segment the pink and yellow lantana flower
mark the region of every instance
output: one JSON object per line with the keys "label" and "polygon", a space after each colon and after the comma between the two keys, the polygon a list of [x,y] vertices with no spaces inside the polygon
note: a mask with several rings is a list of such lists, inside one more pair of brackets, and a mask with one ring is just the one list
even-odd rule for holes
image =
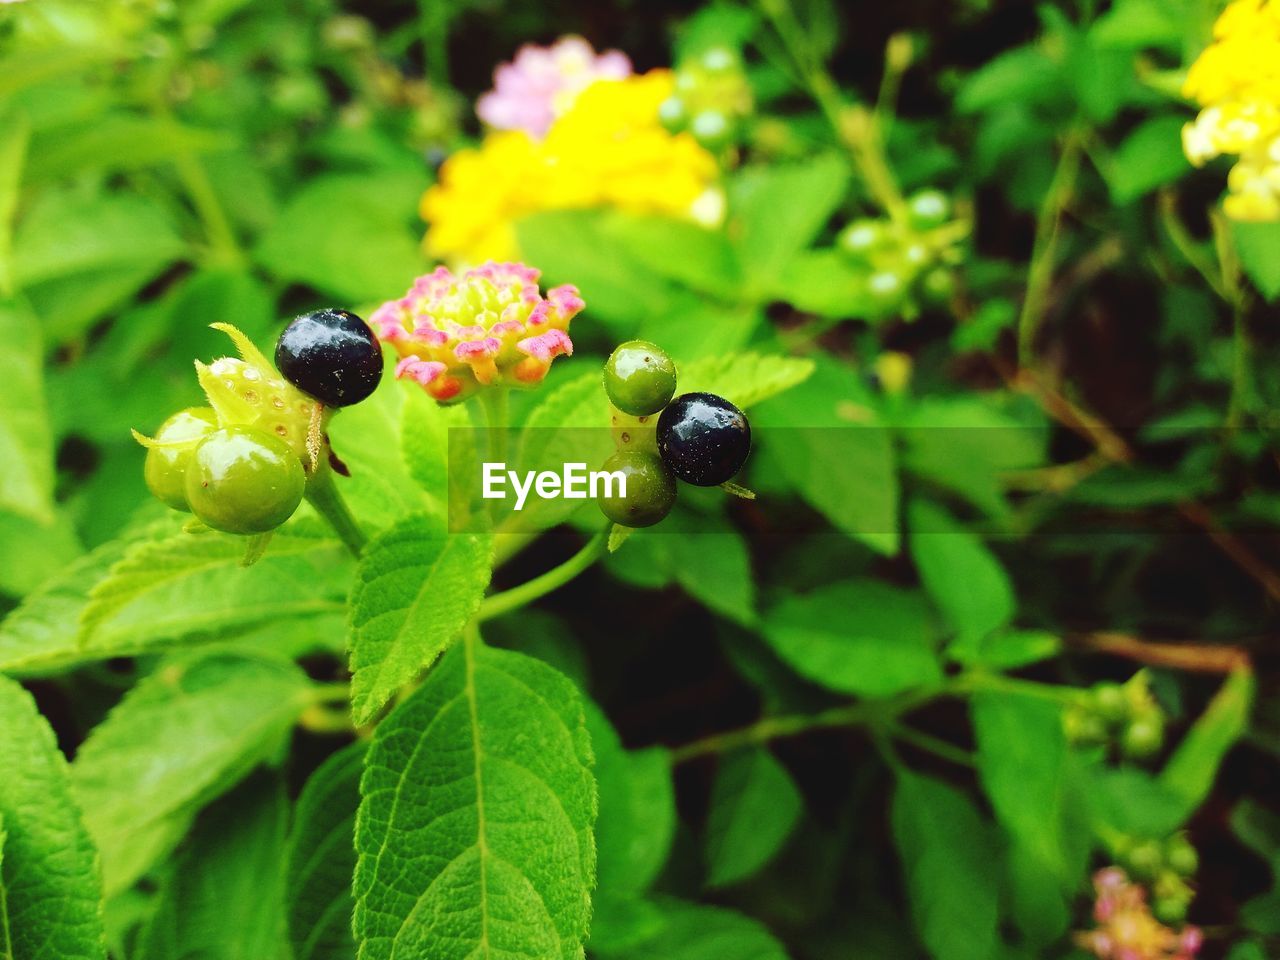
{"label": "pink and yellow lantana flower", "polygon": [[417,382],[439,402],[459,402],[487,385],[534,386],[543,380],[556,357],[574,352],[568,331],[570,322],[585,306],[575,286],[563,285],[550,289],[544,298],[539,289],[540,271],[519,263],[490,262],[457,275],[443,266],[417,279],[404,297],[384,303],[370,318],[381,341],[392,346],[401,357],[394,373]]}
{"label": "pink and yellow lantana flower", "polygon": [[530,44],[520,48],[512,62],[500,65],[494,72],[494,89],[478,98],[476,111],[481,120],[496,130],[519,130],[536,139],[544,137],[556,119],[566,112],[582,92],[598,80],[620,80],[632,75],[632,63],[623,52],[612,50],[598,54],[586,40],[577,36],[566,36],[547,48]]}
{"label": "pink and yellow lantana flower", "polygon": [[1203,107],[1195,121],[1183,127],[1183,149],[1190,161],[1198,166],[1220,155],[1236,155],[1240,158],[1228,176],[1228,195],[1224,201],[1224,212],[1233,219],[1248,221],[1280,221],[1280,3],[1275,0],[1234,0],[1219,17],[1214,27],[1214,41],[1190,67],[1182,92]]}
{"label": "pink and yellow lantana flower", "polygon": [[1101,960],[1192,960],[1199,951],[1203,941],[1200,929],[1191,925],[1176,931],[1160,923],[1150,912],[1144,887],[1131,882],[1123,870],[1115,866],[1097,871],[1094,877],[1096,899],[1094,909],[1095,929],[1075,935],[1076,944]]}

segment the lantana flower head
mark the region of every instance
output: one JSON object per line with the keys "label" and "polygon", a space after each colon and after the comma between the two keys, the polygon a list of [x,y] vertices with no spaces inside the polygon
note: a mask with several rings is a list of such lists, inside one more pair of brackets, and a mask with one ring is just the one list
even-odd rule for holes
{"label": "lantana flower head", "polygon": [[618,80],[631,76],[632,66],[628,57],[620,51],[612,50],[598,54],[586,40],[577,36],[567,36],[548,47],[525,45],[517,53],[513,61],[499,66],[494,73],[494,89],[478,98],[476,110],[481,120],[497,130],[519,130],[538,140],[545,136],[555,120],[570,108],[580,93],[600,79]]}
{"label": "lantana flower head", "polygon": [[1203,936],[1198,927],[1187,926],[1177,931],[1160,923],[1150,912],[1145,889],[1140,885],[1132,883],[1124,871],[1117,867],[1106,867],[1093,876],[1096,899],[1094,909],[1095,929],[1075,935],[1076,944],[1101,960],[1193,960],[1203,942]]}
{"label": "lantana flower head", "polygon": [[1183,89],[1184,95],[1197,101],[1203,109],[1194,121],[1183,128],[1183,149],[1190,161],[1198,166],[1220,155],[1238,155],[1240,159],[1229,178],[1224,210],[1232,219],[1259,221],[1280,219],[1280,81],[1280,2],[1276,0],[1234,0],[1219,17],[1214,30],[1214,41],[1191,65]]}
{"label": "lantana flower head", "polygon": [[478,148],[458,151],[442,167],[439,181],[424,194],[420,211],[430,226],[424,243],[430,257],[469,264],[519,258],[515,225],[521,218],[540,211],[610,207],[634,213],[663,215],[705,221],[706,211],[722,210],[724,204],[708,203],[721,193],[716,185],[717,161],[687,133],[671,134],[660,125],[657,108],[675,87],[669,70],[655,70],[620,80],[598,80],[581,93],[567,113],[555,121],[544,140],[536,141],[520,130],[490,133]]}
{"label": "lantana flower head", "polygon": [[381,341],[392,346],[402,358],[395,368],[396,377],[416,380],[436,401],[458,402],[485,386],[499,385],[531,387],[543,381],[555,357],[573,354],[573,345],[568,333],[570,321],[585,307],[576,287],[567,284],[550,289],[544,298],[539,289],[540,271],[522,264],[490,262],[457,275],[444,266],[417,279],[404,297],[384,303],[370,318]]}

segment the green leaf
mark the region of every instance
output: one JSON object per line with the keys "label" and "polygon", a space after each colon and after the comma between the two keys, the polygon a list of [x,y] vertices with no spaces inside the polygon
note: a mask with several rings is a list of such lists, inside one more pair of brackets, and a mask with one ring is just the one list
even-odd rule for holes
{"label": "green leaf", "polygon": [[941,781],[902,770],[893,796],[891,815],[893,833],[903,864],[908,895],[919,934],[934,960],[986,960],[997,955],[998,886],[993,867],[991,831],[967,796]]}
{"label": "green leaf", "polygon": [[201,814],[190,836],[165,870],[159,904],[131,959],[142,960],[283,960],[287,956],[284,932],[283,879],[280,868],[288,815],[288,803],[281,782],[266,775],[252,778]]}
{"label": "green leaf", "polygon": [[176,643],[227,639],[264,624],[313,618],[323,622],[343,608],[352,561],[339,542],[313,522],[294,522],[276,532],[264,557],[249,569],[242,566],[245,546],[242,537],[213,533],[177,534],[160,540],[148,539],[134,544],[93,589],[81,618],[81,640],[85,656],[121,656]]}
{"label": "green leaf", "polygon": [[856,269],[838,250],[825,249],[804,252],[792,260],[783,272],[773,293],[778,298],[805,312],[833,319],[873,318],[882,315],[883,308],[869,296],[866,283],[868,273],[866,268]]}
{"label": "green leaf", "polygon": [[1187,119],[1179,116],[1161,116],[1148,119],[1126,138],[1111,158],[1112,164],[1107,170],[1107,177],[1113,198],[1117,204],[1128,204],[1158,187],[1176,180],[1192,169],[1182,150],[1181,130]]}
{"label": "green leaf", "polygon": [[1092,40],[1097,46],[1124,49],[1138,49],[1150,46],[1174,46],[1184,38],[1186,27],[1174,5],[1158,0],[1118,0],[1110,9],[1096,20],[1090,32]]}
{"label": "green leaf", "polygon": [[84,552],[71,518],[66,511],[57,510],[46,524],[15,513],[0,512],[0,594],[24,597],[59,575]]}
{"label": "green leaf", "polygon": [[727,886],[750,878],[776,856],[795,829],[803,810],[803,799],[786,770],[766,748],[750,748],[727,756],[722,760],[712,790],[706,842],[707,884],[712,887]]}
{"label": "green leaf", "polygon": [[616,336],[628,336],[651,315],[667,315],[677,292],[657,271],[629,257],[620,256],[617,244],[612,241],[607,228],[607,214],[599,210],[543,212],[521,219],[517,225],[517,234],[524,261],[543,270],[548,283],[572,283],[579,287],[591,318],[604,320]]}
{"label": "green leaf", "polygon": [[957,643],[961,648],[977,646],[985,637],[1008,624],[1015,612],[1015,597],[1008,576],[998,560],[980,538],[964,529],[943,509],[927,501],[917,499],[909,505],[910,551],[926,591],[957,633]]}
{"label": "green leaf", "polygon": [[[762,445],[797,492],[838,529],[881,554],[896,554],[899,543],[897,512],[899,493],[895,453],[891,433],[871,407],[857,405],[860,391],[852,371],[831,360],[820,361],[813,376],[800,387],[770,402],[757,417]],[[858,411],[856,422],[850,418],[852,409]]]}
{"label": "green leaf", "polygon": [[1084,866],[1086,839],[1077,828],[1085,821],[1071,801],[1073,794],[1068,790],[1069,758],[1060,705],[1053,702],[1016,694],[980,693],[970,701],[977,745],[978,773],[998,820],[1012,839],[1012,867],[1018,880],[1012,891],[1014,911],[1025,933],[1043,945],[1064,933],[1069,917],[1066,899]]}
{"label": "green leaf", "polygon": [[710,357],[682,365],[678,368],[680,392],[710,392],[724,397],[745,410],[770,398],[787,391],[808,379],[814,371],[813,360],[745,352]]}
{"label": "green leaf", "polygon": [[1087,792],[1091,814],[1101,836],[1111,832],[1151,838],[1163,838],[1179,828],[1185,821],[1189,812],[1176,792],[1145,771],[1132,767],[1112,768],[1096,764],[1089,772]]}
{"label": "green leaf", "polygon": [[1188,816],[1198,808],[1212,788],[1218,768],[1226,754],[1246,730],[1257,683],[1251,670],[1243,668],[1232,672],[1200,718],[1195,723],[1169,759],[1160,775],[1160,783],[1180,800],[1184,816]]}
{"label": "green leaf", "polygon": [[426,268],[411,224],[414,200],[426,185],[424,177],[380,171],[376,176],[328,175],[310,180],[288,202],[259,242],[255,257],[279,278],[305,283],[320,291],[354,302],[383,300],[401,295]]}
{"label": "green leaf", "polygon": [[943,674],[933,646],[935,633],[928,608],[921,595],[871,580],[857,580],[825,586],[806,595],[786,597],[763,616],[762,632],[774,651],[796,671],[812,681],[836,691],[870,697],[884,697],[939,682]]}
{"label": "green leaf", "polygon": [[44,398],[42,349],[40,331],[35,318],[14,299],[2,299],[0,303],[0,337],[5,346],[0,353],[0,461],[5,467],[0,472],[0,511],[13,511],[39,523],[51,524],[53,520],[53,439]]}
{"label": "green leaf", "polygon": [[578,960],[587,931],[596,858],[591,830],[596,816],[596,791],[590,768],[592,754],[581,701],[572,684],[546,665],[516,653],[491,649],[470,638],[447,654],[421,687],[378,726],[367,760],[356,827],[355,926],[360,960],[429,955],[435,960],[517,956],[530,960]]}
{"label": "green leaf", "polygon": [[1046,631],[1024,630],[1003,630],[986,636],[976,643],[964,646],[953,644],[946,651],[952,659],[967,665],[981,666],[993,670],[1012,670],[1053,657],[1062,650],[1062,641],[1057,635]]}
{"label": "green leaf", "polygon": [[28,180],[33,183],[49,183],[89,171],[114,172],[139,169],[230,146],[235,142],[228,132],[184,126],[170,120],[120,113],[106,113],[95,118],[93,123],[70,129],[62,125],[36,139],[35,146],[41,161],[31,169]]}
{"label": "green leaf", "polygon": [[385,381],[366,401],[343,409],[341,417],[334,417],[329,428],[330,440],[334,451],[348,467],[352,476],[335,480],[360,523],[369,530],[384,530],[408,514],[430,513],[445,517],[442,505],[426,495],[416,480],[416,469],[410,458],[409,433],[418,427],[418,413],[427,414],[422,426],[423,439],[430,442],[439,438],[433,427],[434,417],[414,396],[415,392],[427,403],[435,406],[416,385]]}
{"label": "green leaf", "polygon": [[106,960],[106,949],[101,913],[101,887],[94,849],[71,794],[66,764],[48,724],[38,712],[30,695],[15,682],[0,676],[0,796],[0,956],[12,960]]}
{"label": "green leaf", "polygon": [[586,722],[592,744],[599,795],[599,813],[596,826],[599,890],[598,897],[638,895],[649,889],[667,861],[676,826],[675,800],[670,757],[665,749],[655,748],[632,751],[625,750],[616,732],[600,708],[589,700],[585,702]]}
{"label": "green leaf", "polygon": [[351,884],[356,862],[354,835],[356,813],[359,803],[359,786],[368,744],[358,741],[331,756],[310,776],[297,802],[285,859],[286,916],[294,960],[350,960],[356,950],[350,923],[354,907]]}
{"label": "green leaf", "polygon": [[368,723],[397,691],[431,665],[452,643],[474,614],[489,582],[492,559],[491,539],[485,534],[447,534],[424,517],[407,517],[370,543],[361,558],[351,596],[351,656],[353,716],[358,724]]}
{"label": "green leaf", "polygon": [[78,640],[80,617],[88,601],[88,591],[124,553],[126,544],[119,540],[108,543],[68,564],[59,574],[25,597],[23,601],[0,622],[0,672],[19,673],[50,671],[79,662],[87,656],[82,653]]}
{"label": "green leaf", "polygon": [[609,960],[789,960],[785,949],[761,923],[746,916],[723,908],[685,902],[662,896],[654,901],[663,921],[661,932],[640,943],[617,950],[593,950]]}
{"label": "green leaf", "polygon": [[734,251],[722,231],[708,229],[692,222],[657,216],[642,216],[613,212],[603,222],[603,228],[613,242],[614,251],[620,248],[630,258],[663,276],[693,289],[732,301],[738,299],[742,280]]}
{"label": "green leaf", "polygon": [[1002,53],[987,62],[967,78],[960,88],[955,99],[956,109],[962,113],[974,113],[1018,103],[1039,103],[1062,97],[1062,67],[1035,46],[1022,46]]}
{"label": "green leaf", "polygon": [[13,223],[28,150],[30,123],[24,114],[4,118],[0,123],[0,296],[9,297],[14,293],[14,279],[12,275],[12,251]]}
{"label": "green leaf", "polygon": [[1261,223],[1232,221],[1230,225],[1241,267],[1267,301],[1274,300],[1280,293],[1280,223]]}
{"label": "green leaf", "polygon": [[734,241],[748,288],[759,293],[772,289],[789,262],[810,246],[842,201],[848,189],[849,169],[846,161],[837,155],[824,155],[803,163],[745,170],[735,183],[732,197],[729,232]]}
{"label": "green leaf", "polygon": [[176,844],[199,809],[273,754],[310,699],[310,684],[304,673],[289,661],[251,652],[224,648],[199,651],[167,659],[135,686],[86,739],[72,765],[72,783],[90,833],[100,849],[108,896],[125,889]]}

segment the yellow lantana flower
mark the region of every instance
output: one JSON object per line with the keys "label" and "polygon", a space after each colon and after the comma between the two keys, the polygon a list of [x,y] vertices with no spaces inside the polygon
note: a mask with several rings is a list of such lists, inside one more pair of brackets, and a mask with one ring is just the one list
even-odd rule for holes
{"label": "yellow lantana flower", "polygon": [[1183,148],[1189,160],[1198,166],[1222,154],[1241,157],[1228,179],[1228,193],[1223,209],[1232,219],[1258,221],[1280,219],[1280,3],[1275,0],[1234,0],[1220,16],[1214,27],[1214,41],[1190,67],[1182,93],[1196,100],[1203,108],[1195,121],[1183,127]]}
{"label": "yellow lantana flower", "polygon": [[528,214],[549,210],[612,207],[632,212],[691,217],[708,207],[705,197],[713,188],[717,172],[715,159],[688,134],[671,135],[659,124],[658,106],[674,90],[671,71],[658,70],[620,80],[599,80],[588,87],[539,143],[520,130],[489,134],[478,148],[458,151],[441,168],[440,181],[425,193],[420,210],[430,226],[424,242],[430,257],[468,263],[519,258],[514,224]]}

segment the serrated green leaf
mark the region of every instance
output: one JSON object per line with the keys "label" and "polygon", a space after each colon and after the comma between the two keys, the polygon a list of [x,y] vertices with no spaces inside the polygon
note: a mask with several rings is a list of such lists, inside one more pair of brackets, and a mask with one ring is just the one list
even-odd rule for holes
{"label": "serrated green leaf", "polygon": [[[351,477],[335,479],[358,520],[369,532],[386,529],[405,515],[437,511],[440,505],[434,498],[424,496],[423,487],[416,483],[414,467],[408,462],[407,448],[402,446],[404,432],[409,429],[411,411],[418,408],[411,403],[413,391],[422,393],[418,386],[387,381],[366,400],[344,409],[341,416],[333,417],[328,430],[333,451],[348,466]],[[429,491],[437,498],[442,493],[438,488]]]}
{"label": "serrated green leaf", "polygon": [[997,955],[998,886],[990,851],[994,843],[990,829],[967,796],[940,781],[902,770],[893,794],[891,814],[892,830],[904,868],[907,892],[920,937],[934,960],[986,960]]}
{"label": "serrated green leaf", "polygon": [[479,534],[448,534],[424,517],[407,517],[368,545],[359,564],[351,598],[351,634],[352,708],[356,723],[368,723],[402,686],[414,679],[452,644],[478,607],[490,577],[492,560],[492,538]]}
{"label": "serrated green leaf", "polygon": [[418,690],[379,725],[367,758],[356,829],[355,928],[361,960],[430,955],[435,960],[516,957],[532,960],[580,960],[588,925],[595,864],[592,828],[596,814],[596,791],[590,768],[592,755],[581,702],[573,685],[546,665],[516,653],[487,648],[475,637],[450,651]]}
{"label": "serrated green leaf", "polygon": [[5,346],[0,353],[0,462],[5,465],[0,474],[0,511],[13,511],[44,525],[53,523],[53,460],[52,437],[44,396],[42,347],[39,327],[34,317],[14,299],[2,299],[0,303],[0,337]]}
{"label": "serrated green leaf", "polygon": [[593,950],[609,960],[788,960],[788,953],[763,924],[742,914],[722,908],[685,902],[662,896],[652,902],[661,916],[662,924],[660,932],[644,941],[615,950]]}
{"label": "serrated green leaf", "polygon": [[1187,118],[1179,116],[1161,116],[1148,119],[1124,140],[1116,150],[1107,169],[1107,179],[1116,204],[1127,204],[1162,185],[1172,182],[1192,169],[1182,149],[1181,130]]}
{"label": "serrated green leaf", "polygon": [[360,799],[359,786],[368,745],[361,740],[332,755],[310,776],[298,800],[285,859],[286,918],[294,960],[350,960],[356,950],[351,927],[354,900],[351,888],[356,862],[354,842],[355,818]]}
{"label": "serrated green leaf", "polygon": [[801,675],[832,690],[870,697],[883,697],[940,682],[943,674],[933,644],[935,633],[924,597],[873,580],[857,580],[824,587],[805,595],[786,597],[764,614],[761,632],[775,652]]}
{"label": "serrated green leaf", "polygon": [[865,395],[853,371],[827,358],[816,365],[813,376],[793,390],[771,401],[756,418],[760,428],[760,441],[770,459],[805,500],[824,514],[836,528],[882,554],[896,554],[899,545],[898,522],[899,481],[892,435],[873,408],[861,402]]}
{"label": "serrated green leaf", "polygon": [[751,407],[788,390],[805,381],[814,372],[814,362],[808,359],[744,352],[710,357],[679,366],[679,393],[706,391],[722,396],[744,409]]}
{"label": "serrated green leaf", "polygon": [[732,194],[730,233],[741,262],[744,280],[757,293],[770,290],[789,262],[812,243],[843,199],[848,187],[850,174],[848,162],[837,155],[824,155],[799,164],[750,169],[739,175]]}
{"label": "serrated green leaf", "polygon": [[30,133],[30,123],[24,114],[4,118],[0,125],[0,296],[9,297],[14,293],[14,281],[12,267],[12,250],[13,222],[28,149]]}
{"label": "serrated green leaf", "polygon": [[[625,750],[615,730],[597,705],[585,700],[586,722],[592,745],[599,796],[599,813],[595,830],[599,889],[597,900],[633,898],[647,891],[659,875],[669,856],[677,819],[670,757],[665,749]],[[598,926],[593,924],[593,944]]]}
{"label": "serrated green leaf", "polygon": [[612,212],[603,222],[603,229],[612,242],[611,249],[615,252],[620,248],[630,258],[668,279],[676,281],[694,290],[731,300],[736,299],[741,289],[741,275],[734,252],[722,231],[709,229],[691,222],[664,217],[648,216]]}
{"label": "serrated green leaf", "polygon": [[158,540],[145,540],[132,545],[93,589],[81,617],[81,642],[85,656],[120,656],[177,643],[227,639],[273,621],[328,618],[343,608],[353,560],[338,541],[312,521],[291,523],[275,533],[266,555],[251,568],[242,567],[245,546],[242,537],[213,533],[179,534]]}
{"label": "serrated green leaf", "polygon": [[138,683],[89,735],[72,763],[72,784],[89,830],[101,851],[105,885],[109,896],[128,887],[180,839],[198,809],[225,791],[274,752],[310,699],[310,684],[305,674],[291,662],[262,654],[222,648],[191,652],[162,661],[155,671]]}
{"label": "serrated green leaf", "polygon": [[192,832],[165,871],[159,904],[132,957],[141,960],[283,960],[287,957],[283,905],[283,877],[280,869],[289,810],[283,787],[277,778],[266,775],[252,778],[199,815]]}
{"label": "serrated green leaf", "polygon": [[286,204],[259,242],[255,257],[279,278],[298,281],[352,302],[377,301],[401,295],[425,267],[416,236],[409,227],[414,199],[426,185],[424,175],[390,173],[384,170],[375,175],[326,175],[308,181]]}
{"label": "serrated green leaf", "polygon": [[1009,578],[999,561],[979,537],[961,527],[947,511],[927,501],[916,500],[907,509],[910,527],[909,548],[926,591],[957,633],[956,643],[962,648],[978,645],[985,637],[1008,624],[1015,612],[1015,597]]}
{"label": "serrated green leaf", "polygon": [[802,797],[787,771],[766,748],[750,748],[723,758],[712,789],[706,841],[707,882],[710,887],[726,886],[750,878],[773,859],[788,839],[799,821],[803,808]]}
{"label": "serrated green leaf", "polygon": [[38,712],[30,695],[15,682],[0,676],[0,796],[0,830],[4,835],[0,861],[0,955],[7,960],[105,960],[106,953],[101,911],[102,891],[95,850],[72,797],[65,760],[59,751],[52,730]]}
{"label": "serrated green leaf", "polygon": [[54,670],[86,659],[78,642],[81,615],[88,601],[88,591],[124,555],[126,543],[116,539],[73,561],[58,575],[30,594],[0,622],[0,673],[28,673]]}
{"label": "serrated green leaf", "polygon": [[1267,301],[1274,300],[1280,293],[1280,223],[1230,221],[1230,225],[1241,267]]}
{"label": "serrated green leaf", "polygon": [[1220,764],[1228,751],[1245,732],[1257,683],[1251,669],[1243,668],[1232,672],[1205,711],[1192,727],[1169,759],[1160,775],[1159,782],[1180,801],[1184,818],[1196,810],[1211,790]]}

